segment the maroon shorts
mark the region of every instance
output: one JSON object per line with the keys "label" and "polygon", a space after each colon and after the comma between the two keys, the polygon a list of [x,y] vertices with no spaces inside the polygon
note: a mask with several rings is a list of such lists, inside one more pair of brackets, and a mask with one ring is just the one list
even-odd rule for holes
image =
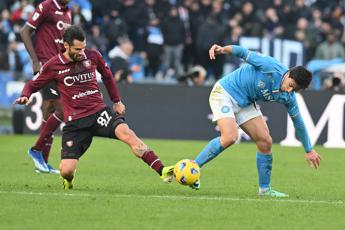
{"label": "maroon shorts", "polygon": [[83,118],[67,122],[63,129],[62,142],[61,159],[79,159],[86,151],[90,145],[94,136],[105,137],[116,139],[115,132],[115,128],[120,124],[125,123],[125,117],[117,115],[108,107],[102,109],[96,113]]}

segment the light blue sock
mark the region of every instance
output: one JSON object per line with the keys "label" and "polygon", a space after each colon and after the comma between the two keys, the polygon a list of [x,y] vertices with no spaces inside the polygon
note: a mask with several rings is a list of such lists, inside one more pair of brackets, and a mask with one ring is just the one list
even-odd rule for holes
{"label": "light blue sock", "polygon": [[263,154],[259,152],[257,152],[256,157],[256,161],[258,173],[259,181],[259,188],[264,189],[266,189],[270,187],[270,181],[272,166],[272,154]]}
{"label": "light blue sock", "polygon": [[221,137],[217,137],[209,141],[209,142],[197,157],[195,160],[196,163],[201,167],[205,164],[210,161],[221,153],[224,149],[221,145],[220,138]]}

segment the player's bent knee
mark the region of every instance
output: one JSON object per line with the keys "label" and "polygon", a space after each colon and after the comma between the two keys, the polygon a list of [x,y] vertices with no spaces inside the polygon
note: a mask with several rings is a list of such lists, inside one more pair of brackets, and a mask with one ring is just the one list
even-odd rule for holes
{"label": "player's bent knee", "polygon": [[74,175],[74,173],[76,170],[78,160],[72,159],[64,159],[60,164],[60,172],[61,176],[65,178],[66,177]]}
{"label": "player's bent knee", "polygon": [[264,153],[270,153],[271,151],[272,144],[272,140],[271,136],[267,136],[267,137],[259,139],[256,143],[259,150]]}
{"label": "player's bent knee", "polygon": [[61,176],[65,178],[71,176],[73,176],[75,171],[76,170],[71,167],[60,167],[60,172]]}
{"label": "player's bent knee", "polygon": [[222,135],[221,138],[221,144],[223,148],[226,148],[234,144],[235,143],[236,143],[238,137],[235,135]]}

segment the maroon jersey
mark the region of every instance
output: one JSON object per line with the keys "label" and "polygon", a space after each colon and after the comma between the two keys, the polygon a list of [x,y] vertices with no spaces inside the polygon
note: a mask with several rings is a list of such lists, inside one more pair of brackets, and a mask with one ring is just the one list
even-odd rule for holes
{"label": "maroon jersey", "polygon": [[120,98],[113,76],[109,68],[100,53],[97,51],[89,49],[85,49],[85,56],[83,60],[77,62],[69,61],[61,52],[44,64],[40,72],[31,80],[26,84],[22,92],[22,96],[30,97],[31,94],[39,90],[51,81],[56,81],[58,89],[61,95],[61,101],[64,114],[64,121],[66,122],[82,118],[95,113],[106,106],[99,88],[96,77],[96,70],[101,74],[102,79],[110,97],[113,102],[119,102]]}
{"label": "maroon jersey", "polygon": [[71,13],[69,9],[65,6],[59,4],[58,0],[47,0],[38,5],[31,17],[26,24],[35,30],[35,51],[40,61],[44,63],[57,54],[58,54],[63,47],[63,42],[62,38],[64,30],[67,26],[71,24]]}

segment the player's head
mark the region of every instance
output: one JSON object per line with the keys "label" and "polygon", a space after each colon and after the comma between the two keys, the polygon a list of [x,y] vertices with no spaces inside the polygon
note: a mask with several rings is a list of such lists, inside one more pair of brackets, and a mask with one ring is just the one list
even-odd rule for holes
{"label": "player's head", "polygon": [[79,61],[83,60],[85,55],[84,52],[86,45],[86,41],[85,34],[81,27],[80,27],[76,25],[72,25],[65,30],[63,36],[64,46],[69,57],[74,61]]}
{"label": "player's head", "polygon": [[284,78],[281,89],[286,92],[297,91],[308,88],[309,85],[312,79],[312,75],[310,71],[308,71],[305,67],[301,66],[297,66],[290,69],[289,69],[287,77]]}

